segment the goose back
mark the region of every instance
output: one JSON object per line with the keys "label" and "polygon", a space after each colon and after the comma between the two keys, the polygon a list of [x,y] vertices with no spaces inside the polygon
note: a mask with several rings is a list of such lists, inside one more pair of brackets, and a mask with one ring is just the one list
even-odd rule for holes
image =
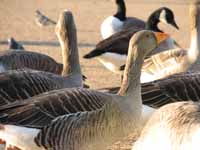
{"label": "goose back", "polygon": [[35,52],[25,51],[20,51],[11,50],[7,51],[1,51],[0,54],[0,71],[2,72],[6,70],[12,70],[16,69],[29,68],[31,69],[44,71],[51,72],[57,74],[61,74],[63,66],[50,57],[46,55]]}
{"label": "goose back", "polygon": [[90,90],[84,89],[61,89],[59,90],[55,90],[44,93],[26,100],[27,101],[18,102],[8,105],[6,105],[0,109],[1,114],[0,121],[2,123],[10,123],[18,125],[28,126],[35,127],[41,127],[48,124],[54,119],[59,116],[72,113],[95,110],[101,108],[104,104],[108,102],[112,99],[111,96]]}
{"label": "goose back", "polygon": [[162,107],[154,113],[145,126],[138,140],[133,145],[132,150],[145,150],[149,148],[156,150],[164,149],[183,150],[188,149],[197,150],[199,145],[199,141],[200,117],[200,107],[199,103],[193,102],[177,102],[175,103],[169,104]]}

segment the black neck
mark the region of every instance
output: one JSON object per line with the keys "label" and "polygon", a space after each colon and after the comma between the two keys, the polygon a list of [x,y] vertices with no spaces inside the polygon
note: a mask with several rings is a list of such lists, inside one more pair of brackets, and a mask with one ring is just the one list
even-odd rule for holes
{"label": "black neck", "polygon": [[123,0],[119,2],[117,2],[117,13],[113,16],[116,17],[120,20],[122,21],[126,20],[126,7],[124,1]]}
{"label": "black neck", "polygon": [[155,12],[151,14],[148,19],[146,25],[145,29],[147,30],[151,30],[157,32],[164,32],[158,28],[158,23],[160,22],[159,18],[159,14],[161,13]]}

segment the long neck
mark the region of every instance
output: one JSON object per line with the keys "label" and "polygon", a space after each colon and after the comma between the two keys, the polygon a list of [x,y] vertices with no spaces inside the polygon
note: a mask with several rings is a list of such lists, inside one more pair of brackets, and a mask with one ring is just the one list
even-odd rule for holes
{"label": "long neck", "polygon": [[126,65],[123,77],[123,79],[121,87],[119,91],[119,95],[124,96],[132,95],[134,90],[140,88],[140,79],[141,69],[143,61],[143,59],[139,56],[137,54],[137,45],[136,47],[135,45],[134,50],[131,51],[129,50],[130,53],[135,53],[133,54],[128,54],[129,57],[127,59]]}
{"label": "long neck", "polygon": [[61,45],[62,50],[63,64],[63,68],[62,75],[65,76],[76,74],[81,74],[81,70],[79,61],[79,57],[77,45],[77,41],[76,28],[72,17],[70,21],[69,17],[67,22],[64,18],[61,23],[62,24],[64,24],[60,26],[59,31],[57,34]]}
{"label": "long neck", "polygon": [[124,1],[124,0],[119,1],[121,2],[117,2],[117,11],[115,15],[113,15],[122,21],[126,20],[126,7]]}
{"label": "long neck", "polygon": [[191,63],[193,63],[197,60],[199,55],[200,41],[200,31],[199,33],[200,27],[200,21],[199,23],[200,15],[200,10],[199,6],[191,5],[190,10],[190,25],[191,35],[191,39],[190,48],[188,52],[188,59],[189,59]]}
{"label": "long neck", "polygon": [[159,19],[159,13],[157,12],[153,12],[149,17],[147,21],[145,29],[147,30],[151,30],[157,32],[162,32],[158,27],[158,23],[160,22]]}

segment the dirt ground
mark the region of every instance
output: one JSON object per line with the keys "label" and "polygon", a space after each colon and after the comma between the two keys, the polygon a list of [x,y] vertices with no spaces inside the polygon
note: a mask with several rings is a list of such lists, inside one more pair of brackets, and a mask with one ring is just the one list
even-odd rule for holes
{"label": "dirt ground", "polygon": [[[35,22],[35,10],[38,9],[51,18],[57,20],[60,12],[65,9],[71,10],[74,15],[78,33],[79,55],[83,73],[88,77],[87,83],[93,88],[97,88],[115,86],[119,85],[120,81],[120,77],[107,70],[96,60],[85,60],[81,57],[95,47],[96,43],[101,40],[100,31],[100,25],[104,18],[114,13],[116,8],[112,0],[57,0],[59,1],[51,0],[1,0],[0,5],[0,50],[4,50],[7,49],[6,40],[11,36],[22,42],[27,50],[41,52],[51,56],[60,62],[62,61],[61,52],[59,47],[57,38],[54,32],[54,27],[39,27]],[[159,27],[168,33],[183,47],[189,47],[190,37],[188,15],[188,4],[184,3],[187,0],[176,0],[176,2],[173,0],[126,0],[127,10],[127,16],[134,16],[146,20],[152,11],[160,7],[165,6],[171,8],[174,12],[176,21],[180,28],[179,32],[168,25],[160,24]],[[115,146],[115,149],[129,149],[126,143],[131,143],[129,138],[128,142],[122,142],[121,146],[119,145]],[[54,43],[53,45],[49,45],[46,43]]]}

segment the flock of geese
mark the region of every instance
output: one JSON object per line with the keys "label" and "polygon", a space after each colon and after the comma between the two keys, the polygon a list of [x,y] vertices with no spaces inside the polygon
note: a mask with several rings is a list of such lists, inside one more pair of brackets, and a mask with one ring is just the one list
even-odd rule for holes
{"label": "flock of geese", "polygon": [[[95,90],[84,88],[84,76],[81,71],[77,41],[77,32],[72,12],[68,10],[64,10],[60,15],[57,23],[51,22],[55,25],[55,31],[61,46],[63,60],[63,64],[58,63],[52,58],[46,55],[26,50],[12,38],[9,39],[9,50],[0,51],[0,144],[5,144],[5,149],[18,150],[98,150],[103,149],[130,133],[140,132],[140,135],[132,147],[132,150],[145,150],[149,149],[158,150],[199,150],[200,126],[200,80],[200,73],[190,71],[190,68],[195,68],[196,63],[199,59],[200,29],[200,5],[197,1],[192,3],[189,10],[190,18],[191,43],[190,48],[186,49],[181,48],[177,42],[158,28],[158,23],[161,22],[171,25],[177,29],[179,28],[175,21],[174,14],[169,8],[163,7],[156,10],[151,14],[146,22],[138,18],[126,16],[126,8],[124,0],[115,0],[117,7],[117,13],[105,19],[101,26],[101,32],[103,40],[97,44],[96,48],[83,57],[87,59],[96,58],[107,68],[113,72],[122,76],[121,86]],[[41,11],[35,12],[41,16]]]}

